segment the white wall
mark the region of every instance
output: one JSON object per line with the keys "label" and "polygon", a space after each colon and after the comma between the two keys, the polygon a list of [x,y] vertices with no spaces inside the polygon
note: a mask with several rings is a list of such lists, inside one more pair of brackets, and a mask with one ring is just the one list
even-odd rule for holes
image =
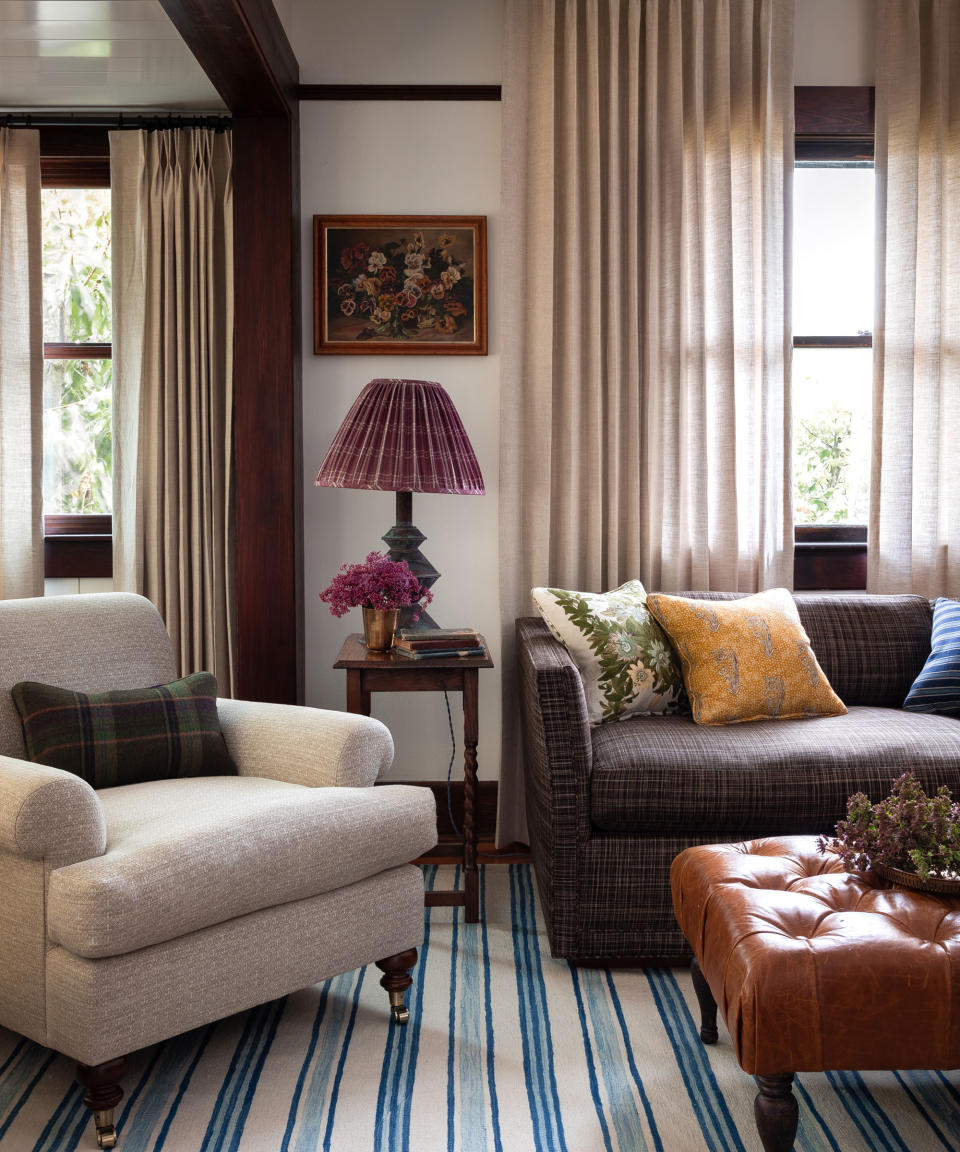
{"label": "white wall", "polygon": [[874,41],[875,0],[796,0],[795,17],[795,86],[874,85],[875,67]]}
{"label": "white wall", "polygon": [[[500,374],[499,353],[500,109],[497,103],[303,102],[301,109],[304,370],[303,374],[306,697],[310,705],[344,707],[344,675],[330,669],[345,634],[359,629],[358,611],[337,620],[317,598],[342,561],[359,561],[394,521],[392,495],[314,488],[312,477],[356,393],[373,377],[395,375],[439,380],[453,397],[478,455],[488,489],[486,497],[414,496],[414,520],[428,537],[422,551],[442,573],[431,612],[442,625],[473,625],[484,631],[499,663],[498,550],[497,500]],[[490,353],[487,357],[315,356],[312,350],[312,215],[333,213],[486,214],[488,219]],[[306,83],[496,83],[500,82],[501,0],[350,0],[276,0]],[[873,0],[796,0],[796,84],[868,84],[873,82]],[[450,746],[442,697],[430,694],[373,696],[373,713],[391,727],[397,747],[393,779],[436,779],[445,775]],[[492,779],[499,770],[499,673],[481,674],[480,775]],[[458,697],[452,699],[459,750],[453,778],[459,778],[461,717]]]}
{"label": "white wall", "polygon": [[[395,520],[393,494],[315,488],[313,480],[320,462],[351,403],[368,380],[381,375],[438,380],[450,393],[475,449],[485,479],[485,497],[414,495],[414,520],[427,537],[421,550],[441,573],[430,612],[442,626],[476,626],[487,636],[495,660],[499,661],[497,509],[500,371],[498,293],[500,108],[498,102],[357,102],[304,102],[301,107],[303,282],[303,384],[306,701],[315,706],[342,708],[345,703],[345,674],[331,669],[344,636],[360,629],[359,610],[335,619],[317,597],[343,561],[358,561],[373,548],[386,549],[379,539]],[[312,350],[312,215],[333,213],[486,215],[488,220],[489,350],[488,356],[315,356]],[[363,0],[353,4],[296,2],[288,33],[300,59],[302,82],[361,83],[499,82],[499,2],[442,5],[431,0],[402,5]],[[390,727],[396,743],[393,779],[444,778],[450,756],[450,740],[442,694],[374,694],[373,713]],[[495,778],[499,770],[499,671],[480,673],[480,778]],[[462,779],[462,713],[458,694],[450,697],[459,750],[453,778]],[[469,47],[476,42],[484,51],[475,59]]]}

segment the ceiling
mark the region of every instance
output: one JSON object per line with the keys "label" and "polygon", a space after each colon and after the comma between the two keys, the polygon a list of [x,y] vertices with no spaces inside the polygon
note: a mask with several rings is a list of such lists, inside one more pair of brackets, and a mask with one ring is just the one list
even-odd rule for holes
{"label": "ceiling", "polygon": [[9,110],[48,109],[118,109],[222,110],[224,105],[157,0],[0,0],[0,107]]}

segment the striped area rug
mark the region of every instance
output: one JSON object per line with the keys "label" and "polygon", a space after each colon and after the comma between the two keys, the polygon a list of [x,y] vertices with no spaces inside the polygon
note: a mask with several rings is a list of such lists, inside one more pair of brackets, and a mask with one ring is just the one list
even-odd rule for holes
{"label": "striped area rug", "polygon": [[[482,874],[483,923],[466,926],[452,909],[431,909],[405,1028],[392,1026],[375,967],[345,975],[133,1055],[118,1118],[121,1152],[449,1152],[749,1152],[760,1147],[753,1123],[754,1082],[739,1070],[726,1034],[710,1049],[698,1041],[696,1001],[686,971],[580,971],[550,958],[528,865],[491,866]],[[960,1149],[960,1075],[912,1073],[802,1075],[796,1090],[801,1110],[797,1147],[804,1152],[915,1152]],[[95,1148],[93,1130],[68,1061],[0,1029],[0,1152],[63,1152]],[[426,869],[427,887],[449,887],[454,869]]]}

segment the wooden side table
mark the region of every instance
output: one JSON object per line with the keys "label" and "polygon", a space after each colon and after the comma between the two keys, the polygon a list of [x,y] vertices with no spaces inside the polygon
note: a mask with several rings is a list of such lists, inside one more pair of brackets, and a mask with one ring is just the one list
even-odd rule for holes
{"label": "wooden side table", "polygon": [[[478,716],[478,669],[495,667],[489,656],[447,657],[412,660],[393,652],[379,653],[369,651],[364,645],[362,635],[355,633],[346,638],[333,668],[345,670],[347,675],[347,712],[370,716],[371,692],[450,691],[462,693],[464,725],[464,791],[463,848],[464,890],[426,892],[425,903],[429,906],[464,906],[466,922],[479,921],[479,877],[477,867],[477,836],[475,818],[475,799],[477,775]],[[480,637],[485,651],[487,641]]]}

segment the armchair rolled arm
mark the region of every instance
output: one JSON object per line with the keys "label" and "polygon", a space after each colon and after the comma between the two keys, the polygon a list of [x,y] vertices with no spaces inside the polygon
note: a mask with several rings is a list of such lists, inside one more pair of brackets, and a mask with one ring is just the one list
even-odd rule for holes
{"label": "armchair rolled arm", "polygon": [[329,710],[281,704],[219,699],[217,705],[222,730],[231,756],[240,775],[262,777],[309,786],[369,787],[391,766],[394,748],[390,732],[382,723],[369,717]]}
{"label": "armchair rolled arm", "polygon": [[103,855],[106,849],[106,824],[100,801],[92,787],[78,776],[58,769],[0,755],[0,849],[29,859],[48,859],[58,867]]}

